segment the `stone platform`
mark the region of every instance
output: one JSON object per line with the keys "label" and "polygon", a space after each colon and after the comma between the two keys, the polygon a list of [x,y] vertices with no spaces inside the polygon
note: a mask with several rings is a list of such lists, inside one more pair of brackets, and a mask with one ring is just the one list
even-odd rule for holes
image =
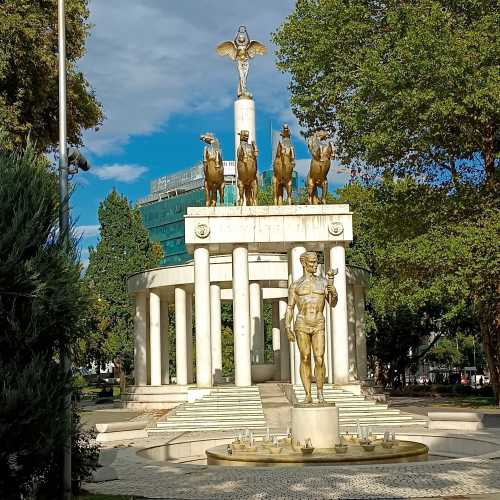
{"label": "stone platform", "polygon": [[[204,433],[189,434],[181,433],[154,439],[150,438],[101,451],[101,463],[114,471],[117,477],[114,481],[84,484],[85,489],[93,493],[124,495],[136,495],[141,498],[226,500],[263,498],[268,499],[375,499],[456,497],[461,499],[476,498],[475,495],[491,495],[487,500],[500,499],[500,433],[488,432],[459,435],[463,439],[479,439],[483,442],[487,441],[498,452],[465,458],[413,463],[309,467],[295,468],[264,468],[218,467],[191,465],[147,459],[136,453],[141,449],[178,442],[180,447],[186,448],[188,436],[199,439],[222,443],[223,433]],[[437,443],[447,440],[448,433],[432,433],[433,438]],[[234,434],[226,434],[227,443],[234,439]],[[421,434],[429,434],[419,428],[414,428]],[[414,440],[420,440],[420,436],[413,436]]]}
{"label": "stone platform", "polygon": [[344,465],[358,465],[380,463],[386,464],[427,460],[428,447],[420,443],[410,441],[398,442],[392,449],[386,449],[381,446],[381,440],[374,441],[375,449],[371,451],[365,451],[359,444],[349,445],[346,454],[337,454],[334,449],[330,448],[315,449],[311,454],[304,454],[298,449],[288,446],[283,448],[280,453],[272,453],[268,450],[259,447],[257,442],[258,452],[236,451],[228,452],[227,445],[222,445],[206,450],[207,465],[215,465],[253,467],[265,467],[274,466],[279,467],[290,466],[333,465],[337,466]]}

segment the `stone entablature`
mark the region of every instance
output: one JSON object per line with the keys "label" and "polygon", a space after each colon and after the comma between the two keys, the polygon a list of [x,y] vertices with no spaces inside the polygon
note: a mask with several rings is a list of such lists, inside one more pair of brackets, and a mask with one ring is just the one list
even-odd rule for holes
{"label": "stone entablature", "polygon": [[259,251],[272,252],[287,251],[301,243],[308,250],[321,251],[335,243],[352,241],[352,215],[347,204],[330,205],[254,206],[232,207],[189,207],[185,219],[185,240],[188,251],[192,253],[197,245],[207,246],[212,254],[230,253],[236,244],[247,244],[249,251]]}

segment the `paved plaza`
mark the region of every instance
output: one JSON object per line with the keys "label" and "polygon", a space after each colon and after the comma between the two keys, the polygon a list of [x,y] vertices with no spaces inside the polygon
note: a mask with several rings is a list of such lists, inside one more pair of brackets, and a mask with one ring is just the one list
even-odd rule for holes
{"label": "paved plaza", "polygon": [[[498,443],[498,451],[478,457],[400,464],[352,466],[319,466],[296,468],[249,468],[180,464],[151,461],[137,454],[140,449],[161,445],[174,439],[207,438],[207,433],[188,433],[115,444],[101,451],[101,462],[104,466],[100,471],[102,482],[85,484],[85,489],[95,493],[133,495],[143,498],[170,499],[348,499],[443,498],[458,500],[467,498],[471,495],[488,495],[492,498],[500,498],[500,432],[496,428],[467,436],[477,437]],[[227,433],[212,433],[211,437],[230,437]]]}

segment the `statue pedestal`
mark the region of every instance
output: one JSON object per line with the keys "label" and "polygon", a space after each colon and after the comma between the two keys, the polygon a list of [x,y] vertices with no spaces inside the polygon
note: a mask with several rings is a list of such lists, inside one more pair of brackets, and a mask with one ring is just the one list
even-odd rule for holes
{"label": "statue pedestal", "polygon": [[239,98],[234,103],[234,112],[235,134],[235,159],[237,162],[237,157],[236,153],[240,142],[240,138],[238,134],[243,130],[248,130],[249,134],[249,143],[256,141],[255,132],[255,103],[253,99],[247,98]]}
{"label": "statue pedestal", "polygon": [[337,407],[330,405],[310,405],[306,406],[294,406],[292,409],[292,437],[302,444],[310,437],[313,448],[333,448],[335,444],[340,443],[339,426],[339,411]]}

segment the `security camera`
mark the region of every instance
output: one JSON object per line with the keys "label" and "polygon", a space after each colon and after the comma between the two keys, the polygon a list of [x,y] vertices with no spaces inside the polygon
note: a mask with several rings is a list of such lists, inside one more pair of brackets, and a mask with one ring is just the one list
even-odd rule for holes
{"label": "security camera", "polygon": [[75,148],[69,148],[68,153],[68,167],[73,166],[76,168],[72,169],[70,167],[70,173],[77,173],[79,170],[88,171],[91,167],[90,163],[82,153]]}

